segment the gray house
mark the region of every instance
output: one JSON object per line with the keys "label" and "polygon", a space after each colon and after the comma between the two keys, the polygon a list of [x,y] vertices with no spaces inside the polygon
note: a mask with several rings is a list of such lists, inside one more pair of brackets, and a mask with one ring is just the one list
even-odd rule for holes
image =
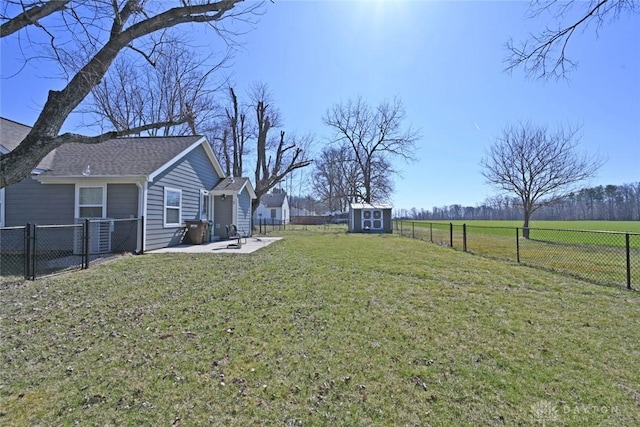
{"label": "gray house", "polygon": [[379,233],[393,233],[392,214],[392,206],[388,204],[351,203],[350,206],[348,222],[349,224],[349,232],[362,233],[362,232]]}
{"label": "gray house", "polygon": [[[21,182],[0,191],[0,225],[8,226],[23,225],[27,223],[48,224],[73,224],[81,218],[143,218],[143,250],[149,250],[176,245],[182,242],[185,232],[185,221],[198,219],[212,222],[214,234],[226,238],[226,225],[237,224],[239,229],[245,224],[251,224],[251,199],[256,196],[247,178],[225,178],[223,171],[206,138],[201,136],[181,137],[137,137],[112,139],[99,144],[66,143],[52,152]],[[31,128],[6,119],[0,119],[0,150],[7,152],[15,148]],[[242,186],[235,185],[221,191],[221,185],[228,181],[243,182]],[[247,235],[251,232],[251,226],[244,226]]]}

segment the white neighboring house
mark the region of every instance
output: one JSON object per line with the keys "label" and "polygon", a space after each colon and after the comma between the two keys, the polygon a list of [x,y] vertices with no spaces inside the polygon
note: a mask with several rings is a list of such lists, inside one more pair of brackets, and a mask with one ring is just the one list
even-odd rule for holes
{"label": "white neighboring house", "polygon": [[290,210],[287,195],[284,193],[269,193],[263,195],[260,200],[260,204],[254,214],[254,221],[258,222],[266,220],[267,224],[290,224]]}

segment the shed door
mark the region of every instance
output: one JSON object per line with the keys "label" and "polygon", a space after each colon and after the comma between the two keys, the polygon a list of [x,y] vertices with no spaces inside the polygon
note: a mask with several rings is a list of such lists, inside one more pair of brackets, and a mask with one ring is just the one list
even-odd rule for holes
{"label": "shed door", "polygon": [[362,214],[362,229],[365,230],[379,231],[384,229],[383,217],[382,210],[374,209],[363,209]]}

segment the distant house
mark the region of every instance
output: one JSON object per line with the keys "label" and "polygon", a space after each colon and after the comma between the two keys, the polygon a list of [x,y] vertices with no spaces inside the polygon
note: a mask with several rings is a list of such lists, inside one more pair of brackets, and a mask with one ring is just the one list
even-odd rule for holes
{"label": "distant house", "polygon": [[350,232],[359,233],[367,232],[374,233],[393,233],[392,214],[392,205],[386,204],[352,203],[350,206],[348,222]]}
{"label": "distant house", "polygon": [[286,193],[269,193],[263,195],[260,199],[260,204],[254,214],[254,221],[266,220],[269,224],[273,223],[280,224],[290,224],[290,212],[288,200]]}
{"label": "distant house", "polygon": [[[206,138],[201,136],[179,137],[136,137],[112,139],[99,144],[66,143],[49,154],[26,179],[0,191],[0,225],[19,226],[29,223],[46,224],[72,224],[82,218],[143,218],[143,250],[149,250],[180,244],[183,238],[186,220],[203,220],[213,223],[213,234],[226,238],[226,225],[235,224],[250,234],[251,228],[251,200],[256,197],[248,178],[224,178],[224,173]],[[13,150],[29,131],[29,127],[0,117],[0,149],[6,152]],[[231,180],[235,184],[226,187]]]}

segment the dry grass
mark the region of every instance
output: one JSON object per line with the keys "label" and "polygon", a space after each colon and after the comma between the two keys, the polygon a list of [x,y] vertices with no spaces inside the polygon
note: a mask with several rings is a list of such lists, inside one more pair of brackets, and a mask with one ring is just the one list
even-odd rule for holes
{"label": "dry grass", "polygon": [[0,424],[11,425],[444,425],[534,425],[556,421],[562,425],[636,425],[640,423],[640,327],[637,293],[594,285],[512,264],[485,259],[397,236],[354,235],[298,232],[286,234],[285,239],[249,256],[191,255],[148,255],[127,258],[79,272],[0,290],[2,364],[0,379]]}

